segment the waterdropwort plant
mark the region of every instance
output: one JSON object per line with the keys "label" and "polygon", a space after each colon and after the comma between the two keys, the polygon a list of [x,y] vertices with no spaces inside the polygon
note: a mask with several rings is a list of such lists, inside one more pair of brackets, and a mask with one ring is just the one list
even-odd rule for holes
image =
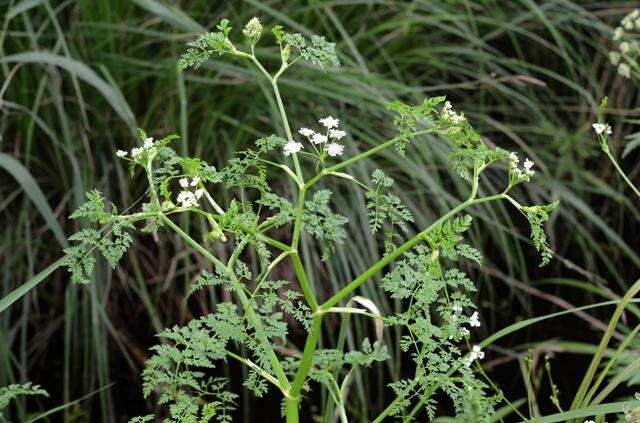
{"label": "waterdropwort plant", "polygon": [[[89,281],[97,251],[114,267],[133,242],[132,232],[138,228],[145,233],[171,230],[211,263],[194,281],[190,293],[208,287],[225,290],[233,300],[218,303],[214,312],[157,334],[165,341],[155,346],[143,374],[143,396],[155,398],[168,422],[231,421],[237,395],[230,391],[227,379],[211,376],[209,370],[232,359],[248,367],[244,388],[260,398],[271,388],[281,392],[286,422],[298,422],[301,403],[320,385],[327,392],[342,423],[348,421],[348,386],[355,370],[389,359],[383,330],[399,333],[400,347],[414,365],[413,376],[388,382],[395,399],[385,406],[374,422],[400,416],[409,420],[424,409],[430,418],[436,417],[436,394],[443,393],[451,399],[456,415],[468,421],[488,421],[505,396],[485,380],[480,366],[484,355],[474,331],[482,322],[472,298],[476,284],[456,265],[461,257],[482,264],[482,253],[462,241],[473,220],[467,211],[475,205],[507,200],[530,221],[532,242],[546,264],[552,255],[542,226],[556,204],[524,206],[509,194],[513,188],[534,177],[534,162],[502,149],[488,147],[463,114],[457,112],[444,97],[430,98],[415,106],[396,101],[387,105],[399,134],[383,143],[356,155],[344,146],[358,142],[346,133],[338,117],[327,116],[316,122],[308,120],[292,131],[277,83],[282,75],[301,61],[321,69],[340,66],[333,44],[318,35],[308,39],[276,25],[270,31],[280,52],[280,67],[271,74],[255,55],[255,45],[266,37],[262,24],[255,17],[241,30],[248,47],[232,41],[230,22],[222,20],[214,32],[204,34],[191,43],[178,65],[181,70],[196,69],[216,54],[233,56],[251,62],[271,85],[285,133],[258,139],[254,148],[237,152],[221,170],[199,158],[182,156],[170,147],[175,135],[156,140],[139,130],[139,147],[115,154],[128,165],[131,175],[140,171],[146,176],[148,195],[138,210],[122,213],[97,190],[87,193],[87,202],[70,216],[93,224],[72,236],[73,246],[67,250],[67,265],[76,284]],[[449,164],[469,185],[469,196],[414,236],[407,236],[414,217],[393,192],[394,181],[380,168],[364,181],[347,172],[350,166],[385,149],[394,148],[402,156],[411,143],[428,142],[439,138],[450,146]],[[379,261],[324,299],[307,277],[311,271],[301,260],[302,240],[322,250],[323,260],[330,260],[333,249],[345,242],[347,219],[336,212],[331,203],[332,187],[339,183],[355,184],[364,191],[371,231],[380,236],[384,253]],[[322,349],[318,347],[326,314],[355,315],[375,321],[376,339],[362,339],[358,350]],[[383,316],[371,300],[357,295],[359,287],[384,271],[380,286],[403,306],[397,314]],[[483,196],[480,186],[485,170],[500,163],[506,164],[503,191]],[[209,228],[203,239],[197,239],[172,221],[173,217],[186,214],[205,221]],[[295,320],[306,332],[306,340],[300,353],[290,353],[289,327]],[[275,172],[282,172],[297,190],[291,198],[275,190],[270,182]],[[275,268],[292,265],[296,280],[281,280],[273,277]],[[221,184],[235,196],[225,203],[211,194],[213,185]],[[224,243],[231,254],[226,260],[212,252],[216,243]],[[154,414],[133,419],[138,422],[155,420]],[[343,345],[330,339],[329,345]]]}

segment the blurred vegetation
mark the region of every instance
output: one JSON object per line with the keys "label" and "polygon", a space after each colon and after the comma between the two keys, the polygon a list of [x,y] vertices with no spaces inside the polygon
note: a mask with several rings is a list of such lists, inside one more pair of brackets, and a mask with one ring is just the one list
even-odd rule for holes
{"label": "blurred vegetation", "polygon": [[[601,97],[610,97],[606,120],[613,125],[612,151],[618,156],[638,121],[638,92],[607,60],[612,34],[621,17],[640,4],[634,1],[548,0],[283,1],[37,0],[0,0],[0,297],[6,294],[58,259],[74,224],[66,218],[93,186],[121,205],[131,203],[142,194],[137,177],[131,180],[115,159],[115,150],[132,148],[136,126],[157,137],[172,133],[182,136],[176,148],[220,166],[233,152],[274,131],[278,106],[256,72],[232,61],[210,60],[199,73],[177,73],[176,62],[186,43],[225,17],[238,27],[255,15],[268,25],[275,19],[304,34],[319,33],[336,42],[343,68],[322,73],[311,67],[283,77],[279,85],[295,127],[328,115],[338,116],[356,141],[347,146],[348,154],[382,142],[394,133],[385,103],[398,98],[409,102],[444,93],[491,144],[522,151],[539,165],[539,180],[517,194],[541,204],[561,200],[548,228],[556,258],[545,270],[538,270],[536,257],[523,252],[528,228],[522,217],[501,205],[478,208],[472,242],[487,254],[484,267],[468,269],[480,283],[479,298],[488,335],[516,320],[621,297],[640,275],[640,217],[637,200],[601,153],[591,129]],[[17,402],[18,421],[25,421],[26,413],[67,403],[115,382],[111,389],[104,389],[64,410],[65,421],[120,421],[145,411],[138,378],[156,331],[207,312],[225,292],[213,290],[186,300],[190,282],[201,263],[200,257],[177,239],[141,237],[135,250],[115,272],[100,263],[90,285],[74,287],[65,271],[58,271],[0,317],[0,386],[31,380],[49,391],[50,399],[31,398]],[[609,309],[597,309],[531,328],[500,341],[493,349],[486,369],[515,400],[537,392],[542,414],[554,411],[542,358],[549,353],[560,401],[566,404],[588,362],[580,355],[593,352],[611,313]],[[445,145],[425,142],[412,146],[405,159],[387,151],[357,169],[365,179],[376,163],[395,179],[420,228],[460,199],[465,185],[438,165],[446,153]],[[339,249],[331,262],[321,263],[319,250],[306,250],[305,263],[317,267],[313,282],[319,291],[355,277],[381,254],[370,239],[361,191],[332,186],[340,212],[349,218],[350,236],[360,241]],[[364,421],[383,404],[389,389],[379,382],[386,375],[404,374],[400,363],[380,365],[356,378],[353,415]],[[241,397],[238,421],[261,421],[279,414],[278,403]],[[362,292],[384,311],[397,306],[371,283]],[[346,341],[352,345],[372,330],[369,323],[355,320]],[[620,163],[632,180],[639,181],[638,155],[630,154]],[[534,369],[527,385],[513,375],[527,370],[527,356],[533,357]],[[618,341],[631,331],[624,317],[613,336]],[[276,60],[277,50],[257,49],[260,56]],[[241,370],[230,365],[226,370],[242,384]],[[619,399],[633,392],[633,387],[614,391]],[[198,232],[193,222],[183,221],[182,226]],[[392,354],[398,343],[389,339]]]}

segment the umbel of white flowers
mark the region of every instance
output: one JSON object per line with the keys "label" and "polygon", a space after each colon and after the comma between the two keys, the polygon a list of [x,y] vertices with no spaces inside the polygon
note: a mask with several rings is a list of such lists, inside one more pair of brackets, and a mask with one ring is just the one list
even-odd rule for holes
{"label": "umbel of white flowers", "polygon": [[[613,37],[613,41],[618,44],[619,51],[611,51],[609,54],[610,61],[613,65],[618,67],[618,74],[626,78],[631,78],[632,64],[635,64],[636,59],[640,53],[640,43],[637,39],[640,28],[640,9],[635,9],[622,19],[620,25],[614,30]],[[634,65],[634,68],[638,67]]]}
{"label": "umbel of white flowers", "polygon": [[[178,182],[182,189],[178,194],[176,199],[179,206],[186,208],[198,206],[198,200],[204,195],[205,191],[203,188],[197,188],[201,178],[195,177],[190,180],[183,177]],[[136,147],[132,149],[130,153],[128,151],[120,150],[116,150],[116,156],[123,159],[136,161],[142,158],[143,154],[151,149],[155,146],[153,137],[144,137],[142,147]],[[129,153],[131,158],[129,159]]]}
{"label": "umbel of white flowers", "polygon": [[[143,140],[143,146],[134,148],[131,151],[131,157],[135,160],[139,159],[145,151],[150,150],[154,145],[154,140],[152,137],[148,137]],[[126,158],[129,154],[129,152],[122,150],[117,150],[116,155],[121,158]]]}
{"label": "umbel of white flowers", "polygon": [[200,188],[192,192],[188,189],[191,187],[196,187],[200,181],[201,178],[195,177],[190,181],[186,178],[181,178],[179,181],[180,186],[184,189],[179,193],[177,197],[177,201],[181,206],[186,208],[191,207],[195,207],[198,205],[198,201],[204,194],[204,189]]}
{"label": "umbel of white flowers", "polygon": [[528,181],[535,173],[534,169],[533,171],[534,162],[528,158],[526,158],[523,164],[523,169],[519,168],[519,159],[516,153],[512,152],[509,154],[510,168],[510,173],[514,176],[520,180]]}
{"label": "umbel of white flowers", "polygon": [[[306,138],[314,147],[319,154],[334,157],[344,154],[344,146],[338,142],[347,135],[345,131],[337,129],[339,124],[339,120],[331,116],[327,117],[319,120],[319,122],[324,128],[324,133],[315,131],[309,128],[304,127],[299,129],[298,133]],[[304,145],[300,142],[292,140],[284,144],[283,153],[286,156],[296,153],[304,149]]]}
{"label": "umbel of white flowers", "polygon": [[470,366],[474,361],[480,359],[480,360],[484,358],[484,352],[482,351],[480,346],[476,345],[474,345],[471,351],[467,357],[465,358],[464,363],[466,366]]}
{"label": "umbel of white flowers", "polygon": [[610,135],[612,134],[612,130],[610,125],[605,123],[594,123],[592,126],[597,135],[602,135],[600,134]]}

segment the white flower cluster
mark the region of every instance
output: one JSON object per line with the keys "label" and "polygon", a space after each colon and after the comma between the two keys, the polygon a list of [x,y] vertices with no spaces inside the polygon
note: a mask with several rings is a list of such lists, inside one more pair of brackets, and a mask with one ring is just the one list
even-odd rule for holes
{"label": "white flower cluster", "polygon": [[518,180],[528,181],[535,173],[534,169],[533,171],[534,162],[528,158],[523,162],[523,168],[519,168],[519,159],[516,153],[511,152],[509,155],[510,167],[510,174],[514,176]]}
{"label": "white flower cluster", "polygon": [[257,17],[253,17],[246,25],[242,32],[243,34],[252,45],[255,45],[261,37],[263,31],[263,27],[262,25]]}
{"label": "white flower cluster", "polygon": [[440,118],[455,125],[457,125],[461,123],[465,120],[464,113],[457,114],[449,101],[446,101],[440,113]]}
{"label": "white flower cluster", "polygon": [[[154,140],[152,137],[148,137],[143,140],[143,146],[139,147],[133,148],[130,153],[132,159],[137,160],[141,158],[144,153],[154,147]],[[128,156],[129,152],[122,150],[116,150],[116,157],[124,158]]]}
{"label": "white flower cluster", "polygon": [[[481,325],[478,312],[476,310],[469,318],[469,323],[471,327],[480,327]],[[458,320],[462,312],[462,307],[455,303],[452,307],[453,314],[452,314],[451,318],[454,322]],[[470,332],[468,328],[461,326],[460,325],[459,332],[463,337],[469,336]],[[448,338],[452,339],[453,335]]]}
{"label": "white flower cluster", "polygon": [[[347,135],[345,131],[337,129],[339,123],[338,119],[329,116],[318,121],[326,129],[325,133],[316,132],[309,128],[304,127],[299,129],[298,133],[306,138],[318,149],[322,152],[332,157],[341,156],[344,152],[344,145],[337,143]],[[304,148],[302,143],[294,141],[289,141],[284,145],[283,150],[284,155],[287,156],[298,152]]]}
{"label": "white flower cluster", "polygon": [[189,189],[197,186],[200,181],[199,177],[195,177],[190,181],[186,178],[180,178],[179,183],[183,190],[179,192],[177,197],[177,201],[182,208],[195,207],[198,205],[198,201],[204,194],[204,189],[200,188],[193,191],[189,190]]}
{"label": "white flower cluster", "polygon": [[614,30],[613,40],[618,43],[619,51],[610,51],[609,58],[612,64],[618,67],[618,73],[625,78],[630,78],[632,69],[630,63],[636,63],[640,55],[640,42],[636,41],[637,35],[632,33],[640,32],[640,9],[635,9],[623,18],[620,25]]}
{"label": "white flower cluster", "polygon": [[477,311],[473,313],[469,320],[469,323],[471,327],[480,327],[481,325],[480,321],[479,320],[479,315]]}
{"label": "white flower cluster", "polygon": [[479,359],[479,360],[483,359],[485,355],[484,353],[478,345],[474,345],[471,351],[468,356],[464,358],[464,363],[467,367],[471,365],[474,361]]}
{"label": "white flower cluster", "polygon": [[610,135],[612,134],[612,130],[610,125],[605,123],[594,123],[592,126],[597,135],[602,135],[600,134]]}

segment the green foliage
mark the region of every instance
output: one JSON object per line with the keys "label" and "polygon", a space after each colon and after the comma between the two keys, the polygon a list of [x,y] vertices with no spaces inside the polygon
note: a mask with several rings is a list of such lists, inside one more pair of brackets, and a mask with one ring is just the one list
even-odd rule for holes
{"label": "green foliage", "polygon": [[315,238],[320,241],[323,246],[322,251],[322,256],[323,260],[327,260],[334,248],[335,244],[343,244],[346,238],[346,233],[343,227],[349,220],[345,217],[332,212],[329,203],[332,193],[329,189],[325,189],[315,192],[311,200],[305,201],[305,210],[303,216],[303,229]]}
{"label": "green foliage", "polygon": [[[341,65],[335,51],[335,43],[328,42],[324,37],[313,35],[310,40],[305,38],[302,34],[298,33],[289,34],[284,32],[282,26],[277,25],[272,28],[272,32],[281,49],[283,64],[287,64],[293,47],[299,58],[321,68],[336,67]],[[203,65],[215,53],[221,55],[225,53],[240,56],[246,56],[250,54],[239,51],[229,39],[230,28],[228,19],[223,19],[217,26],[218,32],[208,32],[201,35],[194,41],[188,44],[188,48],[177,63],[180,71],[191,68],[196,69]],[[263,27],[259,20],[254,17],[246,25],[242,32],[252,48],[256,45],[262,35]]]}
{"label": "green foliage", "polygon": [[176,326],[157,334],[174,344],[162,344],[152,347],[154,354],[148,361],[143,374],[143,392],[145,397],[149,397],[152,393],[159,393],[158,404],[168,406],[171,418],[165,422],[199,422],[206,421],[231,422],[230,412],[235,409],[235,399],[237,395],[224,390],[226,379],[207,376],[206,370],[215,367],[215,362],[225,359],[227,345],[231,342],[239,342],[243,340],[245,330],[236,306],[230,303],[218,303],[217,312],[192,321],[182,327]]}
{"label": "green foliage", "polygon": [[477,289],[464,272],[454,267],[445,271],[439,257],[455,258],[453,247],[461,240],[460,234],[468,228],[471,221],[467,216],[444,223],[430,241],[430,248],[418,245],[413,252],[408,252],[382,280],[382,287],[395,299],[406,301],[409,305],[405,310],[389,318],[389,322],[403,332],[400,345],[403,352],[408,353],[415,365],[415,378],[392,382],[390,386],[396,395],[390,415],[399,415],[412,406],[412,398],[422,398],[427,401],[425,407],[430,419],[436,418],[437,405],[431,397],[439,390],[446,394],[452,401],[458,418],[465,421],[489,422],[492,417],[495,405],[501,398],[501,393],[490,397],[486,392],[488,387],[474,376],[470,366],[470,359],[464,356],[458,344],[469,337],[470,331],[466,324],[474,325],[473,318],[460,313],[465,308],[475,308],[474,303],[467,294]]}
{"label": "green foliage", "polygon": [[178,62],[178,69],[181,71],[191,68],[196,69],[203,65],[213,54],[217,53],[220,55],[233,52],[236,49],[228,38],[231,28],[227,19],[223,19],[217,26],[218,32],[208,32],[201,35],[194,41],[189,43],[186,53],[182,55]]}
{"label": "green foliage", "polygon": [[4,387],[0,387],[0,417],[4,417],[3,412],[9,405],[9,402],[21,396],[30,395],[30,396],[37,395],[49,396],[45,390],[41,389],[39,385],[34,385],[30,382],[22,384],[14,384]]}
{"label": "green foliage", "polygon": [[76,210],[70,217],[74,219],[85,219],[90,222],[110,225],[104,237],[100,231],[88,228],[80,230],[68,239],[74,244],[65,250],[67,257],[65,262],[74,283],[88,283],[91,279],[95,262],[94,251],[100,253],[107,261],[114,268],[134,241],[129,233],[133,228],[133,224],[128,220],[119,218],[115,206],[111,204],[111,209],[107,210],[104,198],[100,192],[95,190],[87,193],[87,201]]}
{"label": "green foliage", "polygon": [[557,207],[558,201],[547,205],[540,205],[521,208],[527,217],[531,226],[531,238],[537,251],[541,254],[541,261],[540,266],[544,266],[547,265],[553,256],[553,253],[548,245],[546,233],[544,231],[543,225],[549,218],[549,213]]}
{"label": "green foliage", "polygon": [[203,269],[195,279],[189,291],[189,295],[191,295],[195,292],[204,288],[209,287],[220,286],[231,283],[227,274],[226,268],[223,268],[219,266],[216,266],[213,274]]}
{"label": "green foliage", "polygon": [[[507,200],[529,216],[533,240],[547,262],[550,255],[542,227],[554,205],[524,207],[507,195],[510,188],[531,179],[533,162],[527,160],[521,170],[515,154],[487,146],[462,113],[458,114],[444,96],[427,99],[415,106],[397,102],[389,103],[399,135],[386,143],[404,156],[407,144],[422,134],[446,138],[450,147],[449,164],[456,173],[471,183],[471,197],[429,227],[405,242],[404,238],[415,219],[397,195],[389,191],[395,181],[379,168],[371,173],[372,188],[340,169],[370,156],[371,150],[326,168],[326,158],[339,160],[345,147],[337,142],[347,135],[332,115],[320,120],[324,133],[301,127],[298,133],[307,138],[315,154],[293,139],[277,85],[277,77],[300,58],[323,68],[339,65],[334,44],[316,35],[307,40],[300,34],[287,34],[279,25],[271,29],[280,48],[282,63],[277,75],[271,77],[254,54],[254,47],[262,37],[263,25],[254,17],[242,31],[251,47],[250,53],[237,50],[229,39],[231,28],[226,20],[220,21],[217,32],[204,34],[191,44],[179,64],[180,69],[197,68],[215,53],[227,53],[251,61],[272,84],[288,139],[273,135],[258,139],[254,148],[238,152],[219,170],[199,158],[179,154],[168,145],[175,135],[156,141],[139,129],[139,146],[116,154],[129,163],[130,175],[142,169],[149,185],[141,211],[122,215],[95,190],[87,194],[87,201],[70,217],[106,227],[102,229],[86,228],[71,237],[67,263],[74,281],[89,281],[95,264],[94,249],[114,267],[132,243],[130,232],[138,221],[148,222],[142,231],[155,232],[162,226],[172,230],[212,264],[213,271],[202,269],[189,288],[189,295],[203,288],[222,289],[236,301],[217,302],[215,312],[158,333],[164,342],[155,346],[143,373],[144,398],[154,396],[168,422],[230,421],[236,395],[225,390],[227,380],[213,377],[213,369],[231,357],[248,367],[243,388],[259,398],[265,395],[272,384],[284,394],[286,416],[295,414],[303,391],[310,392],[312,380],[324,386],[346,420],[346,392],[354,371],[391,357],[378,332],[378,341],[363,340],[360,350],[317,349],[323,314],[359,311],[334,306],[400,255],[381,282],[382,289],[397,302],[395,314],[382,318],[377,311],[373,314],[399,335],[401,350],[414,365],[415,377],[390,383],[397,397],[388,409],[395,416],[405,412],[416,397],[423,399],[427,414],[432,420],[436,414],[435,392],[445,393],[451,400],[457,417],[466,421],[488,422],[503,394],[489,395],[487,385],[476,377],[472,366],[485,356],[477,345],[467,352],[461,345],[471,340],[471,328],[480,326],[478,311],[468,316],[461,311],[476,309],[470,295],[477,289],[466,273],[454,266],[461,257],[482,264],[482,253],[461,241],[472,222],[470,215],[454,216],[475,203],[482,171],[499,159],[509,159],[509,183],[502,193],[476,201]],[[320,306],[300,257],[301,233],[307,233],[322,250],[322,261],[328,261],[335,247],[347,241],[346,218],[333,210],[331,188],[311,190],[320,180],[334,176],[356,183],[364,192],[371,232],[384,231],[385,257]],[[207,224],[207,232],[201,242],[170,220],[173,214],[194,215]],[[279,357],[280,352],[291,343],[290,330],[293,323],[307,331],[307,341],[301,357]],[[283,172],[298,191],[292,196],[276,194],[273,171]],[[271,274],[282,260],[291,260],[299,286]],[[209,194],[210,185],[223,183],[228,191],[223,203]],[[154,416],[141,416],[134,421],[150,421]],[[307,175],[315,165],[316,176]],[[229,255],[210,253],[228,250]],[[293,168],[282,162],[291,159]]]}
{"label": "green foliage", "polygon": [[379,231],[386,222],[389,228],[385,231],[385,248],[387,251],[393,248],[393,242],[395,238],[400,236],[395,231],[397,225],[403,232],[408,230],[406,223],[414,221],[413,217],[409,211],[402,203],[399,197],[391,193],[381,193],[382,190],[390,188],[393,184],[393,179],[385,175],[381,169],[375,169],[371,176],[372,180],[376,187],[375,190],[366,191],[365,195],[371,232],[375,233]]}
{"label": "green foliage", "polygon": [[293,34],[287,34],[285,40],[288,44],[297,49],[302,59],[320,67],[320,68],[337,67],[341,65],[335,51],[335,44],[327,41],[324,37],[313,35],[310,40],[305,39],[302,34],[295,33]]}

